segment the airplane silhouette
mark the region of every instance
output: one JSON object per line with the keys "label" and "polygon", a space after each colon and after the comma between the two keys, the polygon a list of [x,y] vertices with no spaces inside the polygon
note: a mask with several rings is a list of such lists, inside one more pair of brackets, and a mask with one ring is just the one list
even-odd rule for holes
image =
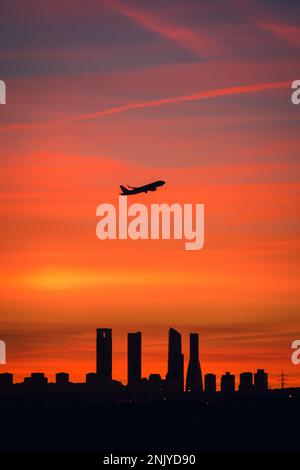
{"label": "airplane silhouette", "polygon": [[120,185],[120,189],[122,190],[122,194],[121,192],[120,195],[132,195],[142,193],[146,193],[149,191],[156,191],[158,187],[162,186],[166,183],[165,182],[161,180],[159,180],[152,183],[143,186],[137,187],[132,187],[128,185],[126,185],[127,187]]}

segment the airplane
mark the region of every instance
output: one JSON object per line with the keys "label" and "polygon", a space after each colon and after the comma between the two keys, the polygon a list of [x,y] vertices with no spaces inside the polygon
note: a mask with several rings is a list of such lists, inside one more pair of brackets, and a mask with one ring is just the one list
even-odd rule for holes
{"label": "airplane", "polygon": [[132,195],[142,193],[146,193],[149,191],[156,191],[158,187],[165,185],[165,181],[159,180],[152,183],[139,187],[132,187],[128,185],[126,185],[127,187],[120,185],[120,189],[122,190],[122,194],[121,192],[120,195]]}

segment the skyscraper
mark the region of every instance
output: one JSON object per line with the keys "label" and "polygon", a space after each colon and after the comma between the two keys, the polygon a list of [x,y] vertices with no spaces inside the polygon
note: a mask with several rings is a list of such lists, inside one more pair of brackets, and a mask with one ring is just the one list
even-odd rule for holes
{"label": "skyscraper", "polygon": [[168,354],[168,371],[166,377],[168,395],[175,396],[182,393],[184,388],[184,357],[182,353],[181,336],[179,332],[172,328],[170,328],[169,331]]}
{"label": "skyscraper", "polygon": [[109,382],[112,380],[112,330],[107,328],[97,328],[96,351],[96,368],[97,374],[102,381]]}
{"label": "skyscraper", "polygon": [[203,386],[202,375],[199,358],[199,335],[196,333],[190,333],[190,355],[187,373],[186,386],[186,391],[188,392],[195,393],[203,391]]}
{"label": "skyscraper", "polygon": [[141,380],[141,332],[137,332],[135,333],[128,333],[128,385],[138,384]]}

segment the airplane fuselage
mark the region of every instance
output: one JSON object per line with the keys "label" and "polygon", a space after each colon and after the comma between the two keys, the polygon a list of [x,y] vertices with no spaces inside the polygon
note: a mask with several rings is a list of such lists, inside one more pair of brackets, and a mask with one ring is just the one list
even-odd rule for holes
{"label": "airplane fuselage", "polygon": [[120,186],[120,187],[122,191],[121,195],[132,195],[142,193],[146,193],[149,191],[156,191],[158,187],[162,186],[166,183],[165,182],[161,180],[159,180],[154,182],[140,187],[136,187],[129,189],[124,186]]}

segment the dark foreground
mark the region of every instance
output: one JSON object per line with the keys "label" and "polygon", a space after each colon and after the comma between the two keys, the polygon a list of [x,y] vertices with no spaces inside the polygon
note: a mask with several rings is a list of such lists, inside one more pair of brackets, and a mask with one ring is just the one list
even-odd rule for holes
{"label": "dark foreground", "polygon": [[66,460],[79,467],[86,468],[93,465],[98,469],[105,455],[145,455],[149,453],[160,454],[164,453],[195,454],[199,462],[220,463],[233,459],[232,464],[242,463],[246,458],[248,463],[252,460],[257,462],[270,461],[271,457],[286,463],[290,459],[299,461],[300,441],[299,429],[300,419],[300,390],[273,391],[261,396],[242,396],[205,398],[202,402],[182,401],[161,401],[149,403],[112,403],[99,401],[96,393],[56,393],[48,389],[22,392],[1,394],[0,409],[1,426],[0,431],[0,464],[7,461],[21,464],[33,459],[38,465],[42,462],[56,464]]}

